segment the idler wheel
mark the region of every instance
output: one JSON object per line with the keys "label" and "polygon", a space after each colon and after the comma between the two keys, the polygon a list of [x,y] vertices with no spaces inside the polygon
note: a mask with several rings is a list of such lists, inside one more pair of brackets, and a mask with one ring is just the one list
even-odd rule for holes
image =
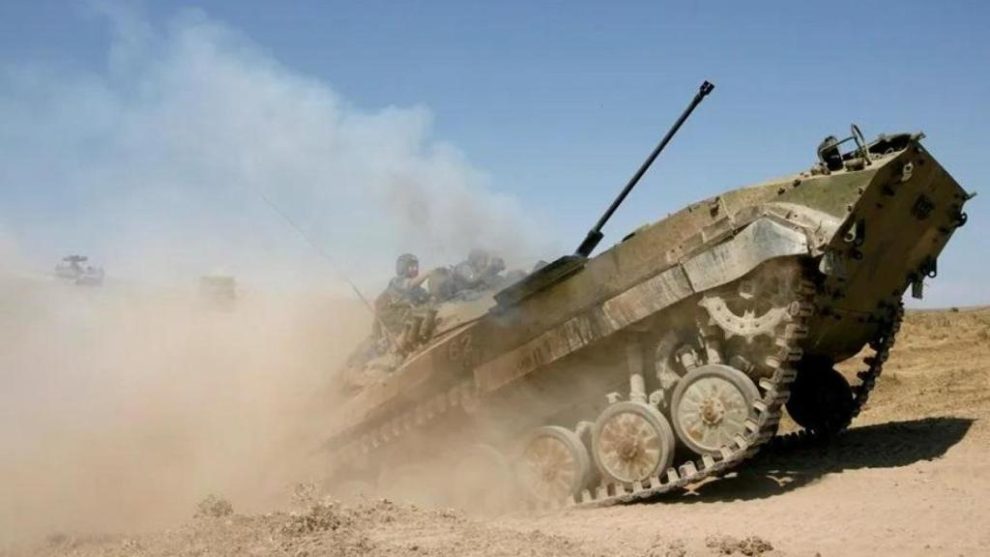
{"label": "idler wheel", "polygon": [[852,390],[847,380],[833,367],[830,361],[807,360],[800,363],[796,379],[790,386],[791,394],[786,404],[787,412],[797,424],[811,431],[828,434],[840,431],[850,421],[854,407]]}
{"label": "idler wheel", "polygon": [[679,383],[672,396],[672,410],[673,426],[679,440],[696,453],[704,455],[718,455],[720,448],[729,445],[736,435],[745,435],[747,431],[745,423],[753,415],[752,404],[759,396],[759,392],[752,380],[742,372],[727,365],[713,364],[697,368],[688,373]]}
{"label": "idler wheel", "polygon": [[595,424],[592,437],[593,453],[599,471],[610,480],[627,484],[646,480],[671,466],[675,447],[675,437],[668,420],[654,407],[638,402],[621,402],[610,406],[600,415]]}
{"label": "idler wheel", "polygon": [[519,459],[517,473],[521,487],[534,500],[544,502],[561,502],[572,496],[577,497],[588,483],[591,472],[590,460],[586,447],[574,432],[559,426],[544,426],[533,431],[524,443],[522,452]]}

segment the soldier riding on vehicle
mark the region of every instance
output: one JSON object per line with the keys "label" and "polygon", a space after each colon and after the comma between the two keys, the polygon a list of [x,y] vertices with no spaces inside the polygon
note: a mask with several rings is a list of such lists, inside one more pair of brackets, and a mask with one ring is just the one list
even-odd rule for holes
{"label": "soldier riding on vehicle", "polygon": [[467,260],[454,267],[454,276],[461,290],[482,290],[496,286],[500,281],[499,273],[505,270],[505,264],[503,259],[492,254],[485,250],[476,248],[470,251]]}
{"label": "soldier riding on vehicle", "polygon": [[383,379],[386,375],[402,365],[409,355],[424,347],[436,335],[482,316],[494,304],[493,293],[526,275],[519,270],[504,274],[505,264],[501,258],[481,249],[472,249],[465,260],[451,267],[440,267],[421,274],[417,257],[410,253],[402,254],[396,261],[395,274],[386,288],[374,301],[374,321],[372,332],[347,360],[344,374],[347,387],[359,389]]}
{"label": "soldier riding on vehicle", "polygon": [[428,307],[430,295],[421,285],[429,278],[430,274],[419,275],[419,261],[415,255],[407,253],[399,256],[396,262],[396,276],[391,279],[387,288],[375,301],[376,320],[374,325],[373,336],[392,344],[392,349],[401,354],[407,353],[420,342],[428,338],[431,333],[435,311]]}
{"label": "soldier riding on vehicle", "polygon": [[374,322],[371,335],[355,350],[345,363],[344,382],[347,387],[359,389],[380,379],[399,365],[407,355],[430,336],[435,325],[435,311],[430,305],[430,295],[422,286],[430,274],[419,275],[419,260],[414,254],[404,253],[396,259],[395,274],[384,291],[374,301]]}
{"label": "soldier riding on vehicle", "polygon": [[478,298],[485,293],[501,288],[519,279],[523,274],[517,271],[504,274],[506,267],[503,259],[484,249],[474,248],[469,253],[467,259],[449,268],[441,268],[432,272],[429,285],[431,294],[438,302],[455,301],[470,301]]}

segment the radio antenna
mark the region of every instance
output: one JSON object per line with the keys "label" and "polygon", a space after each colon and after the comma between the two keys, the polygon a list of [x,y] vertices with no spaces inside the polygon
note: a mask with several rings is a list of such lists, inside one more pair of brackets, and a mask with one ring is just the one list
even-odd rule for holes
{"label": "radio antenna", "polygon": [[356,285],[340,269],[334,260],[328,253],[297,225],[295,221],[283,211],[268,197],[262,191],[257,191],[258,196],[295,231],[308,244],[327,262],[338,278],[348,285],[372,315],[393,348],[398,347],[392,333],[392,332],[378,315],[373,306]]}

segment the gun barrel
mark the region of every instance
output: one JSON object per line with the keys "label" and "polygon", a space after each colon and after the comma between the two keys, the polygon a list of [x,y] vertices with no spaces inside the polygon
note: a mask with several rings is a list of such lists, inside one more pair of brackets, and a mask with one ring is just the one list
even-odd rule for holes
{"label": "gun barrel", "polygon": [[585,258],[589,257],[603,237],[602,229],[606,223],[646,172],[682,125],[701,102],[715,87],[711,82],[704,81],[689,105],[684,111],[631,178],[616,198],[591,230],[574,254]]}

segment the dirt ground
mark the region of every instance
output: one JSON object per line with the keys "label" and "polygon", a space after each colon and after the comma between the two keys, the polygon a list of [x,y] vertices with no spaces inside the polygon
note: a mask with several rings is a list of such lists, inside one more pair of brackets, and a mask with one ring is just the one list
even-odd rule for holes
{"label": "dirt ground", "polygon": [[300,557],[348,555],[514,555],[607,555],[630,556],[742,555],[837,556],[882,555],[990,555],[990,425],[990,309],[957,310],[910,312],[873,397],[853,429],[828,446],[793,448],[766,455],[733,476],[703,485],[694,492],[639,504],[600,509],[487,517],[473,516],[454,509],[432,509],[379,499],[350,504],[310,502],[303,510],[241,515],[216,501],[199,509],[200,516],[169,530],[136,535],[52,534],[45,539],[0,556],[187,556],[282,555]]}

